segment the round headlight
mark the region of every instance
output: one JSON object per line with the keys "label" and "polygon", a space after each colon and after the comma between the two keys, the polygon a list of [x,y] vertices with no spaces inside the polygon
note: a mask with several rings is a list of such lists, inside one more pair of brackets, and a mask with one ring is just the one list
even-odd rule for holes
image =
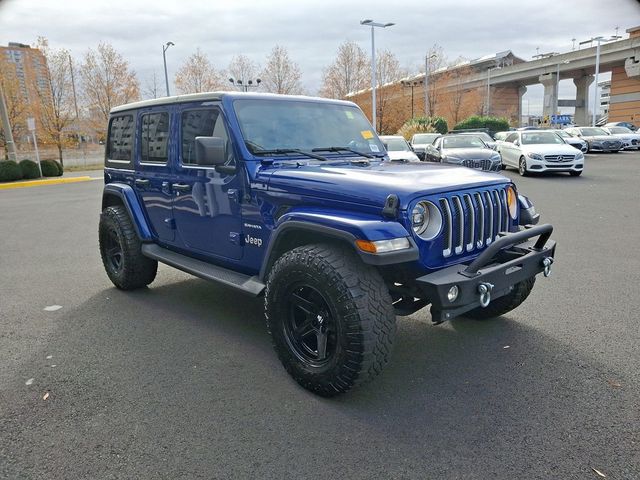
{"label": "round headlight", "polygon": [[425,240],[430,240],[436,237],[442,226],[442,216],[438,208],[432,203],[428,201],[420,201],[414,207],[411,214],[411,220],[413,231],[421,238]]}
{"label": "round headlight", "polygon": [[512,186],[508,186],[506,190],[507,198],[507,202],[509,213],[512,219],[516,220],[518,212],[518,201],[516,192]]}

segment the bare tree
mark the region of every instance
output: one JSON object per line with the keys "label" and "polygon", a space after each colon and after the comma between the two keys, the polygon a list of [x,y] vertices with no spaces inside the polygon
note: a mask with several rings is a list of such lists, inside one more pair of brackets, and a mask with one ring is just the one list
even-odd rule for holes
{"label": "bare tree", "polygon": [[323,75],[323,84],[320,91],[320,95],[331,98],[344,98],[348,93],[360,90],[366,88],[368,77],[370,72],[370,68],[367,56],[364,51],[357,43],[347,41],[339,46],[336,59],[331,65],[324,70]]}
{"label": "bare tree", "polygon": [[178,93],[182,94],[203,92],[216,90],[224,88],[221,75],[214,68],[206,55],[198,48],[195,53],[190,56],[181,67],[176,74],[175,79],[175,86]]}
{"label": "bare tree", "polygon": [[267,63],[261,75],[262,83],[268,92],[283,94],[298,94],[302,93],[303,89],[300,82],[301,74],[298,64],[290,59],[286,48],[282,46],[276,45],[272,50],[267,60]]}
{"label": "bare tree", "polygon": [[[0,90],[4,95],[9,121],[13,138],[16,145],[20,142],[20,140],[26,133],[26,125],[27,103],[18,78],[16,72],[15,65],[6,60],[5,56],[0,56]],[[3,147],[5,159],[9,159],[8,154],[7,141],[5,137],[4,131],[0,129],[0,143]]]}
{"label": "bare tree", "polygon": [[115,106],[138,100],[140,96],[139,82],[134,71],[129,68],[129,62],[108,43],[100,43],[96,50],[89,49],[80,68],[80,72],[85,100],[89,115],[89,122],[96,131],[105,134],[109,112]]}
{"label": "bare tree", "polygon": [[152,77],[145,81],[145,86],[142,93],[145,98],[151,98],[155,99],[163,95],[160,91],[161,86],[158,81],[157,76],[154,70]]}
{"label": "bare tree", "polygon": [[393,109],[392,104],[397,102],[391,102],[392,96],[397,90],[393,86],[385,87],[385,85],[394,83],[407,75],[407,70],[401,68],[398,59],[390,50],[377,51],[376,58],[376,74],[378,87],[377,92],[377,113],[376,117],[378,125],[376,127],[378,132],[385,133],[395,133],[404,120],[396,118],[401,112]]}
{"label": "bare tree", "polygon": [[40,100],[40,108],[38,113],[44,142],[51,142],[57,147],[60,163],[63,164],[63,148],[73,143],[70,136],[65,133],[65,129],[72,123],[75,116],[72,85],[70,55],[69,51],[65,49],[53,50],[49,49],[47,38],[39,37],[37,43],[38,47],[45,57],[47,73],[46,77],[47,81],[46,88],[36,82],[34,88]]}
{"label": "bare tree", "polygon": [[227,72],[233,79],[236,83],[241,82],[242,85],[247,86],[249,81],[254,85],[258,77],[259,66],[245,55],[238,55],[233,57],[227,68]]}

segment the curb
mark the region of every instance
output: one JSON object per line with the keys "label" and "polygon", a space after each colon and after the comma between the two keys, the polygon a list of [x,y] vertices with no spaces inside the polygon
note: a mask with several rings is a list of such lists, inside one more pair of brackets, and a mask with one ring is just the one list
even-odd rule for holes
{"label": "curb", "polygon": [[47,185],[53,185],[71,183],[75,183],[89,181],[93,180],[94,178],[87,176],[83,176],[79,177],[75,177],[52,179],[42,180],[24,181],[20,182],[0,183],[0,190],[9,189],[23,188]]}

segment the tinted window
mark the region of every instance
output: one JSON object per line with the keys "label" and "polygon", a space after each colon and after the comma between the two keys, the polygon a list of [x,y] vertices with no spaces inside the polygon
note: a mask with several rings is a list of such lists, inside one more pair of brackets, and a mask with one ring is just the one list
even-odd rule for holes
{"label": "tinted window", "polygon": [[231,156],[231,150],[228,144],[228,138],[224,124],[224,120],[218,109],[197,109],[195,110],[187,110],[182,113],[181,120],[181,139],[182,149],[181,156],[183,164],[196,164],[195,151],[195,138],[199,136],[213,136],[223,138],[226,142],[227,153]]}
{"label": "tinted window", "polygon": [[142,116],[141,127],[141,162],[157,162],[166,163],[168,158],[169,115],[165,112],[159,113],[146,114]]}
{"label": "tinted window", "polygon": [[112,118],[109,129],[107,144],[107,158],[111,160],[118,160],[131,161],[134,127],[133,115],[120,115]]}

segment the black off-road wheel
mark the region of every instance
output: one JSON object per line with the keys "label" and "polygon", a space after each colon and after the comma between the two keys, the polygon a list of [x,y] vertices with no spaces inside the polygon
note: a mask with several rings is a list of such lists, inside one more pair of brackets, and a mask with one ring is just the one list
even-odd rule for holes
{"label": "black off-road wheel", "polygon": [[340,245],[315,244],[296,248],[286,253],[277,260],[268,277],[265,296],[265,317],[275,350],[288,373],[303,387],[321,396],[330,397],[343,393],[370,380],[379,373],[387,362],[396,330],[395,316],[390,296],[382,278],[376,269],[361,262],[354,252]]}
{"label": "black off-road wheel", "polygon": [[99,225],[99,246],[104,267],[112,283],[118,288],[124,290],[131,290],[144,287],[153,281],[157,272],[157,261],[144,256],[141,252],[141,244],[127,211],[123,206],[109,206],[102,212]]}
{"label": "black off-road wheel", "polygon": [[491,301],[488,306],[484,308],[480,307],[474,309],[464,314],[465,317],[477,320],[484,320],[500,316],[516,308],[526,300],[534,286],[536,277],[532,277],[515,285],[512,291],[505,295],[497,298]]}

